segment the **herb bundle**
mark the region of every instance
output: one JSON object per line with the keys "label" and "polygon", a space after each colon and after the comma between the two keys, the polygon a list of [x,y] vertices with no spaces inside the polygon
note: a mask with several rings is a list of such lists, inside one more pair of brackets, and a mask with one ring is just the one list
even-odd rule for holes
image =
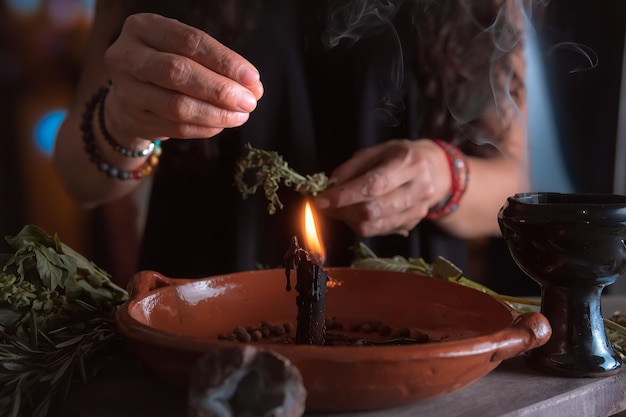
{"label": "herb bundle", "polygon": [[[315,195],[328,187],[328,177],[323,173],[318,173],[311,175],[302,175],[291,168],[277,152],[262,150],[254,148],[248,143],[245,147],[247,153],[236,162],[235,183],[245,200],[248,196],[255,194],[258,188],[262,186],[266,198],[269,202],[268,207],[269,214],[274,214],[277,209],[282,209],[283,205],[278,196],[277,192],[282,184],[306,195]],[[248,170],[256,171],[254,177],[255,181],[253,185],[248,185],[245,179]]]}
{"label": "herb bundle", "polygon": [[106,348],[121,339],[114,322],[115,309],[128,298],[127,292],[113,283],[106,272],[60,241],[57,235],[52,237],[39,227],[27,224],[17,236],[6,237],[6,241],[14,249],[13,253],[0,254],[0,415],[13,417],[22,416],[45,417],[54,400],[66,394],[74,382],[87,380],[104,364]]}

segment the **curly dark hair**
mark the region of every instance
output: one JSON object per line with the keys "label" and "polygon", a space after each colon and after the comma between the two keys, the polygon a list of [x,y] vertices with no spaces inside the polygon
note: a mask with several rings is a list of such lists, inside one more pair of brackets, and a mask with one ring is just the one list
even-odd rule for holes
{"label": "curly dark hair", "polygon": [[[515,0],[490,0],[469,2],[460,0],[442,1],[424,1],[416,0],[418,21],[417,25],[420,62],[420,80],[424,92],[429,98],[433,106],[430,117],[426,118],[424,130],[433,136],[447,138],[466,148],[494,142],[509,128],[521,104],[526,101],[523,68],[514,66],[512,53],[523,47],[523,20],[525,12]],[[490,115],[491,123],[485,123],[484,114]],[[493,123],[495,117],[500,123]]]}
{"label": "curly dark hair", "polygon": [[[419,59],[419,83],[430,105],[421,134],[425,137],[442,137],[475,154],[487,153],[496,148],[481,146],[486,143],[497,146],[498,139],[510,128],[519,107],[525,100],[524,76],[513,64],[512,53],[522,47],[523,9],[518,0],[484,0],[478,1],[448,0],[329,0],[329,8],[352,7],[348,14],[367,8],[374,10],[373,15],[386,17],[409,9],[416,34],[417,55]],[[231,47],[249,30],[254,28],[255,16],[262,6],[264,0],[241,0],[219,1],[197,0],[128,0],[123,3],[129,14],[142,11],[155,12],[172,17],[201,28]],[[366,24],[376,25],[376,19],[369,19]],[[352,28],[346,27],[348,33]]]}

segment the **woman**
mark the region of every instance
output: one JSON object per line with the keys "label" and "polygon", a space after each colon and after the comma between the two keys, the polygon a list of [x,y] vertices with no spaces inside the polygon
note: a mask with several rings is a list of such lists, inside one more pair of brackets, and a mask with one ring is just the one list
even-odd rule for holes
{"label": "woman", "polygon": [[[235,161],[248,141],[255,148],[277,151],[295,170],[308,174],[321,171],[331,173],[332,187],[312,199],[324,219],[321,232],[328,256],[326,265],[346,265],[353,259],[349,248],[360,238],[382,256],[400,255],[427,258],[441,254],[461,266],[465,266],[465,240],[498,234],[497,212],[508,195],[528,189],[525,125],[526,104],[524,78],[522,11],[514,1],[474,2],[471,6],[460,0],[353,0],[308,2],[245,0],[222,2],[198,1],[114,1],[98,2],[83,73],[74,105],[59,133],[54,156],[59,173],[74,198],[91,207],[116,199],[132,190],[154,170],[152,190],[139,267],[157,270],[169,276],[197,277],[263,266],[279,266],[292,235],[301,233],[302,203],[295,193],[280,194],[286,208],[269,217],[262,195],[244,201],[233,184]],[[163,144],[159,165],[152,168],[156,161],[155,139]]]}

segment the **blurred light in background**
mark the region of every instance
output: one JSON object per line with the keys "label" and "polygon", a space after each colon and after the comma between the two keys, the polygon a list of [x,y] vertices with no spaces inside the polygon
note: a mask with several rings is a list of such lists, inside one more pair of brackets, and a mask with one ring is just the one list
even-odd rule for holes
{"label": "blurred light in background", "polygon": [[33,133],[33,137],[37,150],[47,156],[51,156],[54,148],[54,143],[57,132],[66,115],[67,111],[63,109],[57,109],[45,113],[35,124]]}
{"label": "blurred light in background", "polygon": [[81,0],[48,0],[46,3],[46,11],[52,23],[61,26],[67,26],[72,24],[85,18],[91,18],[91,16],[94,4],[94,0],[89,1]]}
{"label": "blurred light in background", "polygon": [[[20,95],[20,101],[29,89],[27,85],[37,84],[36,91],[46,91],[49,84],[62,88],[57,99],[57,105],[46,106],[35,113],[28,131],[34,151],[47,157],[51,156],[57,132],[66,114],[63,104],[65,93],[69,94],[73,85],[67,81],[73,82],[71,78],[65,79],[72,64],[78,68],[81,59],[84,39],[95,8],[95,0],[0,0],[0,3],[4,3],[9,14],[4,17],[8,20],[2,24],[11,32],[6,32],[14,41],[12,50],[0,51],[0,85],[7,85],[22,81],[24,86]],[[18,112],[17,117],[24,117],[23,112]]]}
{"label": "blurred light in background", "polygon": [[0,141],[0,194],[8,204],[0,205],[0,237],[18,232],[26,224],[36,224],[49,231],[64,237],[65,242],[81,253],[88,254],[91,249],[90,223],[92,215],[72,199],[62,185],[53,166],[52,156],[56,135],[69,107],[77,84],[95,6],[95,0],[0,0],[0,111],[0,123],[7,134]]}
{"label": "blurred light in background", "polygon": [[[574,187],[566,169],[562,151],[560,147],[553,107],[552,98],[548,93],[549,89],[545,72],[545,64],[539,46],[539,40],[534,30],[528,30],[525,44],[526,64],[526,79],[528,102],[528,146],[530,154],[531,191],[574,192]],[[529,28],[532,28],[532,24],[527,22]]]}
{"label": "blurred light in background", "polygon": [[7,5],[14,13],[19,14],[30,14],[36,12],[39,8],[41,4],[41,0],[6,0]]}
{"label": "blurred light in background", "polygon": [[32,15],[38,12],[42,9],[45,9],[46,15],[54,25],[61,26],[67,26],[85,18],[90,20],[93,16],[93,12],[95,5],[95,0],[4,0],[10,10],[15,14],[23,16]]}

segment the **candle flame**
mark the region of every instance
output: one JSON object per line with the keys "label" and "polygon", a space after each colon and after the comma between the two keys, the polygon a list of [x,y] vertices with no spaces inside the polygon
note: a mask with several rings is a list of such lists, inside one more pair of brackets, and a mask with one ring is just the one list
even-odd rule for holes
{"label": "candle flame", "polygon": [[305,209],[304,227],[305,233],[305,244],[308,251],[319,256],[320,258],[320,263],[324,264],[323,263],[325,256],[324,248],[317,230],[315,219],[314,215],[309,202],[306,202]]}

